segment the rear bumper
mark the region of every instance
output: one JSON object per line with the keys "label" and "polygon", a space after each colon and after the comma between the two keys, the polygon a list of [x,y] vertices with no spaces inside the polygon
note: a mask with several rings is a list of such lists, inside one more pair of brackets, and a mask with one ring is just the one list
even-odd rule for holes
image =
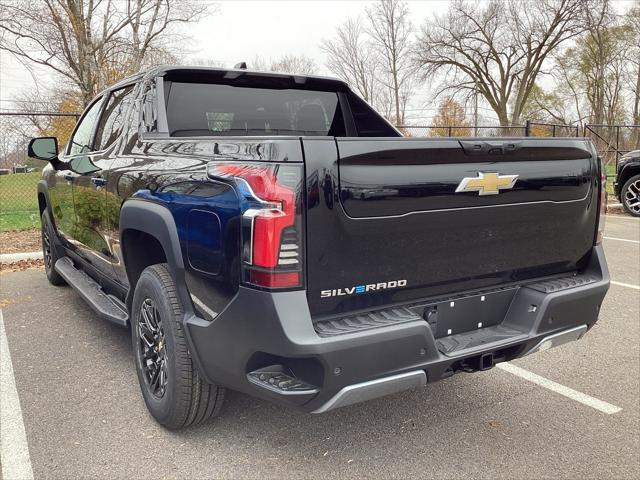
{"label": "rear bumper", "polygon": [[[594,279],[590,283],[559,290],[550,293],[523,286],[517,288],[504,317],[496,326],[517,334],[502,336],[445,354],[426,320],[415,320],[378,328],[321,338],[314,330],[304,291],[270,293],[241,288],[229,306],[211,322],[192,316],[185,318],[185,327],[192,355],[202,374],[209,380],[249,394],[308,412],[321,413],[335,408],[440,380],[460,371],[484,370],[501,361],[507,361],[579,338],[597,321],[600,306],[609,286],[609,277],[602,247],[597,245],[593,251],[587,273]],[[280,365],[312,387],[308,390],[284,391],[250,380],[248,374],[271,365]],[[467,308],[466,315],[474,317],[474,308],[463,301],[457,308]]]}

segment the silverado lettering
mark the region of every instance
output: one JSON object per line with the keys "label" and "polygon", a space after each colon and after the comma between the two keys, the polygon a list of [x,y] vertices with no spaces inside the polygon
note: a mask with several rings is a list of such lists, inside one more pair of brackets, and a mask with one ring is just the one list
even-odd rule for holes
{"label": "silverado lettering", "polygon": [[156,421],[169,428],[183,428],[219,414],[226,387],[306,412],[318,413],[444,379],[458,372],[478,371],[582,337],[595,323],[610,282],[601,241],[604,171],[591,142],[576,138],[405,138],[340,79],[197,67],[159,67],[130,77],[99,94],[87,107],[65,147],[49,136],[30,141],[29,156],[48,161],[38,185],[45,272],[52,285],[70,284],[102,319],[130,328],[134,362],[144,402]]}
{"label": "silverado lettering", "polygon": [[406,280],[396,280],[398,281],[383,282],[375,284],[359,285],[352,287],[347,287],[343,289],[321,290],[321,297],[324,298],[334,296],[340,296],[364,293],[371,291],[403,287],[407,284]]}

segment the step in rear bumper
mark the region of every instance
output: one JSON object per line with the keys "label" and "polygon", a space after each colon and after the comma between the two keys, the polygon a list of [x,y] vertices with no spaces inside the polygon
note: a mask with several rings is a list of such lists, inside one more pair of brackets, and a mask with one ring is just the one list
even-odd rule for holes
{"label": "step in rear bumper", "polygon": [[[455,371],[468,371],[477,357],[491,354],[496,362],[511,360],[582,336],[597,320],[600,307],[609,285],[609,277],[602,249],[599,245],[594,250],[588,272],[594,280],[568,289],[550,290],[520,287],[502,323],[520,330],[521,335],[501,341],[445,355],[440,352],[430,326],[423,320],[409,321],[354,333],[322,337],[314,330],[304,291],[283,292],[274,294],[241,288],[232,303],[211,322],[192,316],[185,318],[185,328],[192,355],[202,374],[209,380],[249,394],[308,412],[320,412],[420,385],[423,371],[425,384],[450,376]],[[318,388],[313,395],[281,395],[276,391],[265,389],[246,379],[250,371],[267,366],[268,362],[285,364],[301,378]],[[529,307],[534,303],[537,307],[533,313]],[[470,307],[468,315],[475,315]]]}

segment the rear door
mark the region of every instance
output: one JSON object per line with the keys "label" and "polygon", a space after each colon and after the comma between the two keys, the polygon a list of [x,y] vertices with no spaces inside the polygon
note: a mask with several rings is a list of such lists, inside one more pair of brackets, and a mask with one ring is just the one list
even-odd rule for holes
{"label": "rear door", "polygon": [[313,315],[328,315],[494,286],[577,269],[586,261],[593,243],[597,217],[596,161],[590,144],[579,139],[496,139],[491,141],[443,139],[384,139],[345,138],[334,141],[303,139],[307,172],[308,205],[307,226],[307,287],[310,307]]}

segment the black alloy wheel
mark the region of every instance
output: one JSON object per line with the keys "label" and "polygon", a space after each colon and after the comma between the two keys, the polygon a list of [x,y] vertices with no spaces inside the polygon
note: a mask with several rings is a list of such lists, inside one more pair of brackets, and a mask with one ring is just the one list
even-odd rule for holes
{"label": "black alloy wheel", "polygon": [[206,381],[197,369],[191,356],[183,324],[184,312],[172,274],[167,264],[156,264],[145,268],[136,283],[131,306],[131,335],[136,371],[145,403],[152,416],[162,425],[171,429],[179,429],[200,423],[219,414],[223,403],[225,390],[222,386]]}
{"label": "black alloy wheel", "polygon": [[140,306],[138,322],[138,339],[139,337],[138,350],[139,359],[144,375],[145,381],[151,393],[158,398],[162,398],[166,390],[168,381],[167,354],[166,341],[162,321],[159,313],[152,299],[146,297]]}
{"label": "black alloy wheel", "polygon": [[635,175],[628,180],[624,185],[622,190],[621,199],[624,208],[631,216],[640,217],[640,175]]}

